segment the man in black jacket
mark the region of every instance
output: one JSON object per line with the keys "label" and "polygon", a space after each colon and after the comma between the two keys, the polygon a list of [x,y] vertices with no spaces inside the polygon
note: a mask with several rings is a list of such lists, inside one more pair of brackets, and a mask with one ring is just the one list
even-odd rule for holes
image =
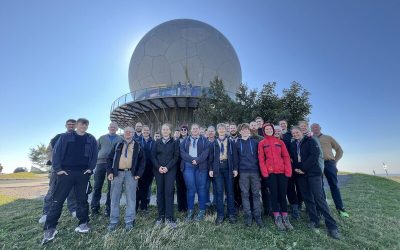
{"label": "man in black jacket", "polygon": [[123,186],[125,186],[126,200],[125,223],[125,229],[128,231],[134,227],[136,214],[136,191],[139,179],[144,173],[146,160],[145,157],[144,152],[141,146],[133,137],[134,131],[132,127],[126,127],[124,130],[124,138],[123,142],[118,143],[114,149],[110,152],[107,170],[108,178],[111,182],[111,199],[110,222],[108,229],[110,231],[114,231],[119,221],[119,214],[120,200]]}
{"label": "man in black jacket", "polygon": [[70,190],[74,188],[77,202],[77,217],[79,220],[79,225],[74,231],[86,234],[90,229],[88,224],[89,218],[88,214],[89,210],[88,198],[89,180],[92,173],[96,165],[98,155],[97,142],[94,136],[86,132],[89,122],[87,119],[81,118],[77,120],[77,131],[75,132],[62,134],[58,140],[53,151],[53,168],[57,175],[57,182],[49,212],[44,227],[45,231],[43,240],[43,244],[53,240],[57,232],[56,228],[59,217],[60,218],[64,202],[68,195]]}
{"label": "man in black jacket", "polygon": [[319,226],[319,217],[317,211],[317,206],[319,211],[324,217],[326,226],[328,230],[328,235],[335,239],[340,239],[336,222],[330,213],[329,208],[322,190],[322,172],[318,162],[320,151],[318,144],[316,143],[314,139],[307,136],[304,136],[299,127],[295,127],[291,129],[294,140],[291,144],[290,151],[291,158],[294,166],[294,170],[298,175],[298,179],[300,190],[308,212],[310,220],[309,227],[313,230]]}

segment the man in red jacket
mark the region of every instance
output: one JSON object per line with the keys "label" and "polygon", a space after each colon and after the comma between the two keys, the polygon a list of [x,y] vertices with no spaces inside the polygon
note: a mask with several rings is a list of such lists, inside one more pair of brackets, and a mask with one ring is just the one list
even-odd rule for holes
{"label": "man in red jacket", "polygon": [[272,207],[275,223],[279,230],[286,230],[284,229],[292,230],[293,226],[291,225],[288,217],[286,200],[288,179],[292,174],[292,169],[290,161],[290,156],[283,141],[274,136],[274,125],[267,123],[263,125],[263,129],[265,137],[258,145],[258,154],[262,176],[269,179]]}

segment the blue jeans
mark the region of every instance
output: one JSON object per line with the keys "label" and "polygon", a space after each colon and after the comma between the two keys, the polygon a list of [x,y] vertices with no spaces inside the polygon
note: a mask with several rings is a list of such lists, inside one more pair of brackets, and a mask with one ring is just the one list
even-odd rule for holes
{"label": "blue jeans", "polygon": [[340,191],[338,185],[337,173],[338,171],[336,167],[336,162],[333,160],[329,160],[324,162],[324,174],[327,180],[330,187],[332,197],[336,207],[336,209],[341,210],[343,210],[343,204]]}
{"label": "blue jeans", "polygon": [[131,171],[118,171],[118,175],[113,177],[115,178],[111,182],[111,200],[110,223],[112,224],[116,224],[119,222],[120,206],[120,201],[122,193],[122,188],[124,184],[125,189],[126,199],[125,223],[130,223],[134,221],[136,216],[136,192],[138,181],[133,178]]}
{"label": "blue jeans", "polygon": [[185,167],[183,173],[184,178],[187,191],[187,198],[188,210],[194,210],[194,202],[196,191],[198,195],[199,207],[200,210],[206,210],[206,183],[208,174],[207,170],[203,170],[203,171],[189,163],[185,163]]}
{"label": "blue jeans", "polygon": [[[209,203],[215,203],[216,199],[216,184],[215,179],[208,176],[207,175],[206,186],[206,204]],[[211,201],[210,196],[210,190],[211,184],[212,182],[213,190],[213,201]]]}
{"label": "blue jeans", "polygon": [[229,172],[229,167],[219,168],[219,174],[215,177],[216,187],[216,199],[217,213],[217,217],[224,217],[224,187],[226,192],[227,198],[227,211],[229,216],[234,216],[235,214],[234,197],[233,184],[233,180],[232,176]]}

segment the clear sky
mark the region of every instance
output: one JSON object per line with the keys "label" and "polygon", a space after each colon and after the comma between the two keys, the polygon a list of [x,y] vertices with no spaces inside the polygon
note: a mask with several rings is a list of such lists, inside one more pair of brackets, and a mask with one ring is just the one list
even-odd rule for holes
{"label": "clear sky", "polygon": [[0,129],[1,133],[0,162],[8,173],[16,167],[31,167],[27,156],[30,148],[41,142],[47,144],[54,135],[64,130],[64,123],[67,118],[87,117],[90,121],[89,132],[97,137],[107,132],[111,103],[118,97],[129,92],[128,71],[130,56],[141,37],[154,26],[171,19],[184,18],[196,19],[212,25],[225,35],[235,48],[241,63],[243,79],[251,88],[260,88],[264,82],[277,81],[279,92],[294,80],[299,82],[312,93],[311,100],[313,106],[310,122],[320,122],[324,133],[334,136],[344,148],[344,157],[338,166],[340,170],[346,171],[372,173],[373,168],[378,173],[383,173],[382,162],[386,163],[391,173],[400,173],[399,127],[400,61],[400,0],[372,1],[367,0],[313,1],[186,1],[22,1],[6,0],[0,2]]}

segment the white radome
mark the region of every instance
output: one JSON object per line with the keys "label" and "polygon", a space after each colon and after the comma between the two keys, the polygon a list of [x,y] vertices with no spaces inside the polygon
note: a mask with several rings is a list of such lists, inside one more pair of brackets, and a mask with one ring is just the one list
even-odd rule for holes
{"label": "white radome", "polygon": [[187,19],[176,19],[160,24],[148,32],[139,42],[132,55],[129,68],[129,83],[131,92],[142,89],[177,85],[179,82],[184,83],[189,82],[194,85],[207,87],[212,80],[217,76],[223,80],[226,90],[232,92],[236,92],[240,84],[242,79],[240,63],[233,47],[223,34],[208,24],[199,21]]}

